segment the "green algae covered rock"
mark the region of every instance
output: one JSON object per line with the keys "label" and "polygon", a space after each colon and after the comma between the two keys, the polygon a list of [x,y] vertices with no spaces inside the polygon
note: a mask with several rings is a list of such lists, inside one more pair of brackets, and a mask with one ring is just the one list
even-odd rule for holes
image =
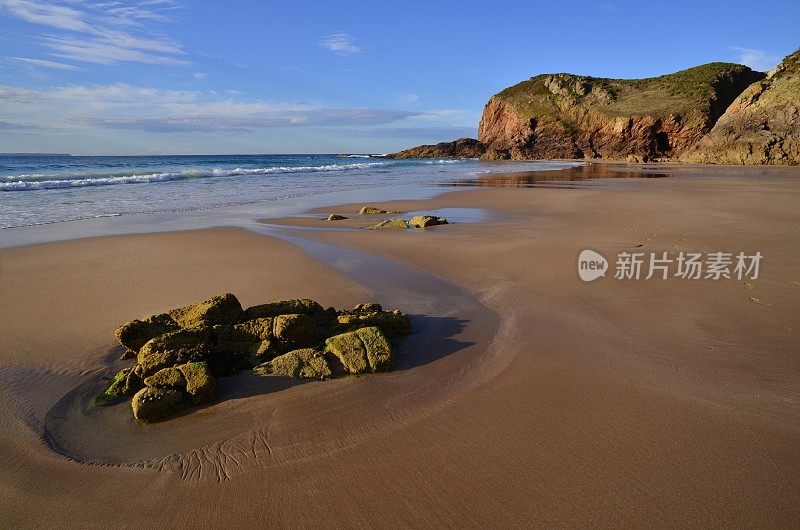
{"label": "green algae covered rock", "polygon": [[251,344],[248,350],[249,354],[258,361],[263,361],[270,360],[279,354],[280,352],[279,348],[276,342],[271,340],[266,340]]}
{"label": "green algae covered rock", "polygon": [[337,335],[327,339],[325,349],[326,353],[332,354],[340,361],[344,368],[348,373],[355,374],[365,373],[369,371],[369,363],[366,350],[363,343],[355,331]]}
{"label": "green algae covered rock", "polygon": [[231,325],[238,321],[243,315],[243,310],[237,298],[232,293],[225,293],[199,303],[190,305],[175,309],[169,312],[169,316],[183,328],[189,328],[203,325],[207,326],[216,325]]}
{"label": "green algae covered rock", "polygon": [[325,380],[331,377],[332,372],[323,353],[317,350],[310,348],[304,348],[291,351],[253,368],[253,372],[262,375],[273,374],[294,377]]}
{"label": "green algae covered rock", "polygon": [[389,370],[393,364],[393,356],[390,344],[379,328],[375,327],[368,327],[330,337],[326,341],[325,352],[334,355],[342,364],[348,373],[355,374]]}
{"label": "green algae covered rock", "polygon": [[392,370],[394,362],[393,353],[390,345],[386,337],[377,326],[358,329],[356,333],[363,343],[367,353],[367,358],[371,371],[375,372]]}
{"label": "green algae covered rock", "polygon": [[120,343],[124,346],[135,352],[139,350],[145,343],[152,339],[165,333],[179,329],[178,325],[167,313],[151,316],[140,320],[136,319],[128,322],[116,329],[115,334]]}
{"label": "green algae covered rock", "polygon": [[203,362],[195,362],[178,366],[177,368],[182,374],[186,382],[185,390],[194,405],[199,405],[209,403],[217,400],[219,396],[216,382],[207,363]]}
{"label": "green algae covered rock", "polygon": [[186,381],[181,371],[175,367],[168,367],[160,370],[153,375],[144,379],[144,384],[151,387],[185,389],[186,385]]}
{"label": "green algae covered rock", "polygon": [[312,345],[316,340],[316,325],[313,319],[307,315],[301,314],[286,314],[275,317],[273,324],[274,337],[289,347],[302,347]]}
{"label": "green algae covered rock", "polygon": [[101,394],[95,397],[95,403],[99,405],[107,405],[115,403],[123,399],[126,395],[125,391],[126,383],[129,374],[134,368],[124,368],[115,374],[105,391]]}
{"label": "green algae covered rock", "polygon": [[255,318],[230,326],[213,326],[212,331],[216,351],[228,356],[239,357],[245,357],[251,355],[259,357],[264,357],[274,350],[271,346],[277,345],[272,332],[273,318]]}
{"label": "green algae covered rock", "polygon": [[323,307],[315,301],[310,299],[293,299],[253,306],[246,309],[245,313],[248,320],[259,318],[273,317],[286,314],[297,314],[312,315],[316,313],[324,311]]}
{"label": "green algae covered rock", "polygon": [[411,330],[411,323],[406,315],[397,310],[393,311],[370,311],[362,309],[362,310],[351,312],[340,312],[337,316],[337,330],[341,332],[356,329],[363,327],[376,326],[380,328],[385,333],[390,335],[401,334],[408,334]]}
{"label": "green algae covered rock", "polygon": [[248,320],[233,326],[233,331],[236,336],[241,339],[245,339],[249,342],[258,342],[273,338],[273,319],[269,318],[257,318]]}
{"label": "green algae covered rock", "polygon": [[203,302],[127,323],[117,330],[117,338],[130,349],[123,361],[135,356],[135,364],[119,371],[95,400],[98,405],[110,405],[132,396],[131,406],[135,418],[145,423],[165,419],[186,407],[207,404],[220,398],[215,376],[232,374],[255,364],[254,373],[323,380],[346,373],[358,374],[388,370],[393,366],[393,353],[385,334],[407,333],[411,327],[408,318],[398,311],[386,311],[377,303],[358,304],[352,311],[339,311],[331,307],[326,309],[311,299],[293,299],[250,307],[245,312],[233,295],[224,294]]}
{"label": "green algae covered rock", "polygon": [[176,413],[183,408],[183,395],[179,390],[163,388],[145,387],[134,395],[131,404],[134,418],[140,421],[147,423],[158,421]]}
{"label": "green algae covered rock", "polygon": [[192,361],[203,361],[209,356],[210,329],[203,326],[198,327],[170,332],[150,340],[141,348],[137,356],[137,362],[141,368],[143,376],[148,376],[154,374],[161,369]]}

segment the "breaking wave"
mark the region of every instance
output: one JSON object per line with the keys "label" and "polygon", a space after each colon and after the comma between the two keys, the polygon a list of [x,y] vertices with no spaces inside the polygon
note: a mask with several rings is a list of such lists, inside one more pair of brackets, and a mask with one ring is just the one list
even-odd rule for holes
{"label": "breaking wave", "polygon": [[149,183],[204,178],[256,175],[283,174],[302,172],[324,172],[357,170],[389,165],[389,162],[370,162],[368,163],[334,164],[311,166],[283,166],[256,168],[246,168],[198,170],[191,169],[179,172],[161,172],[137,174],[126,173],[110,175],[89,175],[85,174],[71,175],[41,174],[27,174],[3,177],[0,181],[0,190],[5,192],[104,186],[126,184]]}

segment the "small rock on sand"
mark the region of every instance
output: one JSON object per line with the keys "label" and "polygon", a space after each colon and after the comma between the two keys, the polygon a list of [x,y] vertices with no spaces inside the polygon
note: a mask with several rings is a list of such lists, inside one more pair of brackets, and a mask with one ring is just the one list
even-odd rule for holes
{"label": "small rock on sand", "polygon": [[420,216],[415,216],[410,219],[409,225],[415,228],[425,228],[431,226],[441,225],[448,224],[447,218],[442,217],[438,217],[427,215],[418,215]]}
{"label": "small rock on sand", "polygon": [[408,225],[406,221],[398,218],[399,219],[390,219],[368,227],[365,229],[370,230],[404,230],[408,229]]}
{"label": "small rock on sand", "polygon": [[361,215],[373,215],[384,214],[388,213],[387,211],[376,207],[370,206],[365,206],[360,209],[358,213]]}

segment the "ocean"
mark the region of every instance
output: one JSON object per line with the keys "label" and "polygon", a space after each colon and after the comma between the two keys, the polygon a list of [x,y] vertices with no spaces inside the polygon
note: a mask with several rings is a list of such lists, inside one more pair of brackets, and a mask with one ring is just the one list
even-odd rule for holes
{"label": "ocean", "polygon": [[553,162],[487,162],[475,160],[435,159],[392,160],[361,155],[244,155],[125,156],[0,155],[0,229],[46,224],[81,219],[141,214],[187,211],[263,202],[342,191],[414,184],[440,183],[495,172],[511,172],[562,168],[573,164]]}

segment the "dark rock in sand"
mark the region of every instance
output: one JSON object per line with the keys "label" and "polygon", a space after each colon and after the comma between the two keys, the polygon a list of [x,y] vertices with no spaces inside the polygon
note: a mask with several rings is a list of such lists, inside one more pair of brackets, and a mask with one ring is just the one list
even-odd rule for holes
{"label": "dark rock in sand", "polygon": [[183,394],[179,391],[174,389],[164,388],[145,387],[134,395],[131,405],[134,417],[138,420],[147,423],[158,421],[176,413],[183,408]]}
{"label": "dark rock in sand", "polygon": [[195,362],[178,366],[177,368],[182,374],[186,382],[185,390],[194,405],[199,405],[209,403],[218,399],[218,389],[215,380],[207,363],[203,362]]}
{"label": "dark rock in sand", "polygon": [[203,325],[207,326],[216,325],[230,325],[236,323],[243,315],[243,310],[237,298],[232,293],[224,293],[202,302],[175,309],[169,312],[169,316],[183,328],[188,328]]}
{"label": "dark rock in sand", "polygon": [[324,308],[314,300],[306,299],[294,299],[258,305],[247,308],[245,312],[246,319],[250,319],[262,317],[273,317],[285,314],[298,314],[313,315],[319,312],[323,312]]}
{"label": "dark rock in sand", "polygon": [[179,329],[179,325],[171,318],[169,314],[164,313],[158,315],[150,316],[140,320],[136,319],[128,322],[116,329],[115,334],[120,343],[127,348],[135,352],[139,350],[145,343],[152,339],[165,333]]}
{"label": "dark rock in sand", "polygon": [[443,217],[438,217],[427,215],[421,215],[419,216],[415,216],[410,219],[409,225],[415,228],[426,228],[432,226],[449,224],[448,223],[447,219]]}
{"label": "dark rock in sand", "polygon": [[345,220],[349,218],[347,217],[342,215],[336,214],[330,214],[327,218],[328,221],[334,221]]}
{"label": "dark rock in sand", "polygon": [[243,348],[247,351],[253,343],[257,343],[274,338],[272,331],[273,323],[273,318],[256,318],[254,319],[245,321],[233,326],[214,326],[213,330],[217,346],[225,350]]}
{"label": "dark rock in sand", "polygon": [[210,352],[210,328],[203,326],[170,332],[150,340],[138,351],[137,360],[144,376],[149,376],[161,369],[192,361],[201,361],[206,359]]}
{"label": "dark rock in sand", "polygon": [[398,218],[399,219],[392,219],[383,221],[375,225],[370,226],[365,228],[367,230],[404,230],[408,229],[408,225],[406,221]]}
{"label": "dark rock in sand", "polygon": [[339,332],[352,330],[363,327],[376,326],[380,328],[385,334],[408,334],[411,330],[411,324],[407,316],[402,313],[398,310],[390,311],[368,311],[362,310],[357,312],[340,312],[337,316],[338,323],[336,327]]}
{"label": "dark rock in sand", "polygon": [[310,348],[304,348],[291,351],[253,368],[253,372],[262,375],[270,374],[313,379],[327,379],[331,377],[332,373],[327,361],[323,353],[317,350]]}
{"label": "dark rock in sand", "polygon": [[373,206],[365,206],[360,209],[358,213],[361,215],[376,215],[389,213],[387,211]]}
{"label": "dark rock in sand", "polygon": [[[326,309],[311,299],[296,299],[255,306],[243,311],[234,295],[224,294],[199,303],[124,324],[117,332],[120,341],[132,346],[126,357],[136,356],[136,364],[118,372],[95,401],[100,405],[112,404],[130,396],[134,417],[143,422],[152,422],[169,417],[189,405],[201,405],[219,398],[215,376],[231,374],[260,362],[252,371],[261,374],[277,374],[300,378],[325,379],[346,373],[364,373],[392,369],[393,355],[385,334],[407,333],[410,329],[409,319],[398,311],[384,311],[378,303],[359,304],[350,311],[337,312],[333,307]],[[325,352],[319,349],[325,340]]]}
{"label": "dark rock in sand", "polygon": [[179,369],[175,367],[168,367],[160,370],[151,376],[144,379],[144,383],[146,386],[159,388],[166,388],[185,389],[186,385],[186,381],[183,375]]}
{"label": "dark rock in sand", "polygon": [[326,339],[326,352],[337,357],[349,374],[354,374],[390,370],[393,364],[393,356],[391,347],[386,338],[378,327],[366,327],[351,332],[340,334]]}
{"label": "dark rock in sand", "polygon": [[273,325],[273,330],[275,338],[288,347],[293,348],[303,347],[312,345],[316,340],[316,325],[314,320],[307,315],[299,314],[287,314],[275,317]]}

